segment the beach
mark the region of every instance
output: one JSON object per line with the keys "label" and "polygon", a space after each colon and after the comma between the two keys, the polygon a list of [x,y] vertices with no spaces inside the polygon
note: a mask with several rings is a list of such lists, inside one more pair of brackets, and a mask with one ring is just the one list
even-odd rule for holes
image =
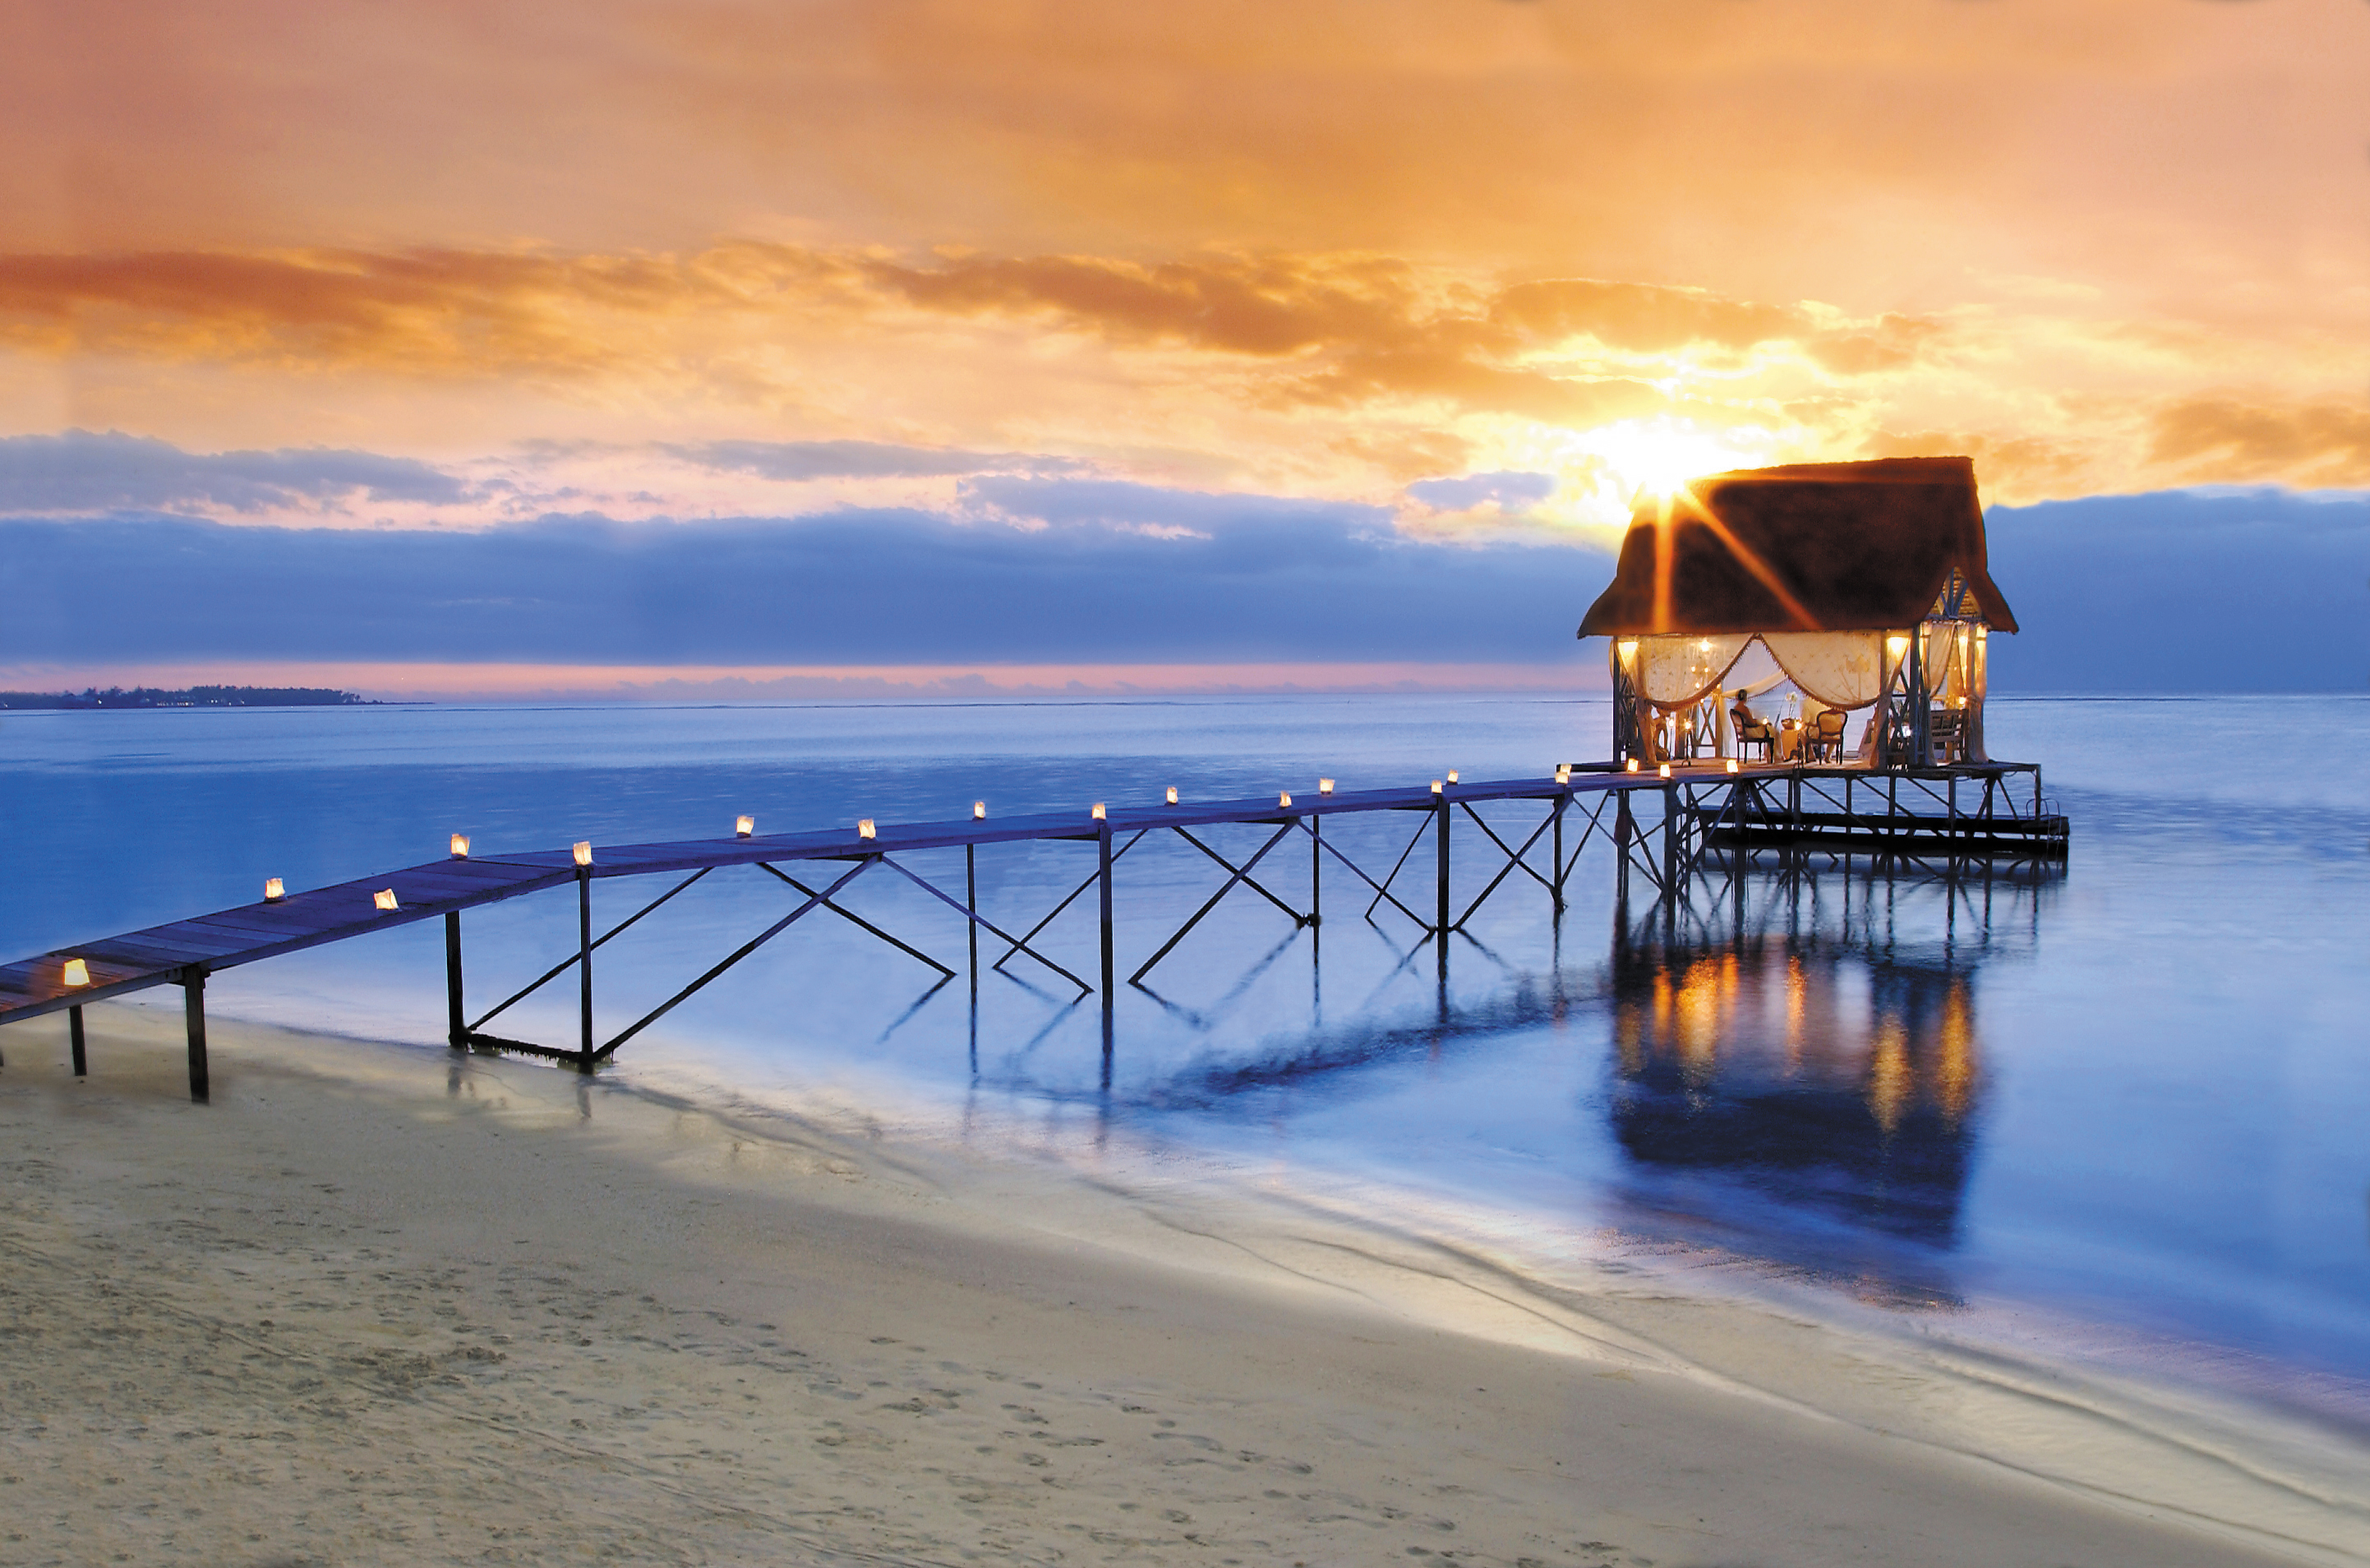
{"label": "beach", "polygon": [[[2157,1495],[2069,1479],[1937,1438],[1934,1387],[1859,1388],[1857,1420],[1722,1368],[1789,1366],[1804,1379],[1882,1382],[1881,1359],[1807,1321],[1641,1286],[1594,1304],[1449,1252],[1281,1207],[907,1142],[856,1119],[753,1118],[530,1063],[231,1024],[217,1029],[213,1102],[190,1103],[169,1012],[94,1009],[92,1078],[76,1083],[45,1024],[11,1030],[0,1080],[6,1324],[0,1473],[11,1562],[868,1562],[1698,1563],[2209,1563],[2347,1561],[2352,1454],[2331,1447],[2318,1482],[2127,1433],[2094,1458],[2157,1479]],[[2036,1455],[2065,1447],[2044,1419],[2025,1435]]]}

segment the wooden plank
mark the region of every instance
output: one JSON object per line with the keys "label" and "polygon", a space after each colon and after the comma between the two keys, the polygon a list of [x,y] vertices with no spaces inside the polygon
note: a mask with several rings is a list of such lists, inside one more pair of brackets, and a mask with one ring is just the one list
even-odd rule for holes
{"label": "wooden plank", "polygon": [[224,954],[179,944],[144,939],[145,933],[114,937],[76,948],[73,955],[110,963],[133,965],[144,970],[184,966],[211,961]]}
{"label": "wooden plank", "polygon": [[195,951],[221,954],[235,952],[259,944],[253,935],[205,926],[194,920],[186,920],[130,934],[134,939],[151,945],[183,947]]}

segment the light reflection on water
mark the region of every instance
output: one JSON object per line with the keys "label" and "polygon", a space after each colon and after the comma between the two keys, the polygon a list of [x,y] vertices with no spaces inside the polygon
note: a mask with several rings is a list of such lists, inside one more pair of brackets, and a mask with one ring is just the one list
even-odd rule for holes
{"label": "light reflection on water", "polygon": [[1975,1017],[1975,966],[1954,954],[1871,953],[1844,921],[1843,929],[1759,933],[1697,952],[1616,948],[1613,1040],[1618,1066],[1610,1115],[1620,1147],[1647,1170],[1720,1172],[1779,1199],[1935,1248],[1956,1243],[1978,1112],[1982,1050]]}
{"label": "light reflection on water", "polygon": [[[2076,837],[2063,877],[1871,876],[1865,863],[1802,875],[1766,866],[1713,884],[1676,921],[1617,890],[1599,848],[1582,858],[1559,921],[1536,885],[1512,878],[1439,957],[1405,919],[1328,872],[1324,925],[1305,930],[1240,892],[1118,1004],[1115,1053],[1103,1056],[1099,1005],[1020,960],[972,994],[843,923],[805,923],[628,1047],[626,1075],[797,1101],[816,1092],[963,1117],[1015,1147],[1074,1149],[1119,1130],[1185,1159],[1447,1198],[1537,1237],[1605,1235],[1702,1249],[1902,1307],[2035,1303],[2092,1323],[2370,1382],[2370,1089],[2366,761],[2304,743],[2317,726],[2361,727],[2326,703],[1999,703],[1995,747],[2042,759]],[[10,956],[246,900],[267,873],[302,887],[431,858],[453,830],[500,847],[719,835],[743,810],[766,828],[962,815],[983,795],[999,811],[1308,787],[1321,774],[1354,788],[1441,776],[1525,776],[1602,750],[1602,703],[1409,697],[1017,707],[101,713],[0,721],[0,824],[13,850],[0,936]],[[430,1043],[443,1038],[440,934],[431,926],[223,974],[209,990],[217,1010]],[[602,1007],[621,1023],[785,912],[785,888],[718,875],[602,953]],[[1140,962],[1224,879],[1190,847],[1149,840],[1121,870],[1120,951]],[[529,898],[468,917],[472,995],[497,997],[572,942],[573,908]],[[1091,850],[1053,844],[982,852],[981,895],[997,923],[1025,928],[1091,869]],[[850,907],[961,968],[961,924],[917,891],[869,877],[850,891]],[[1343,820],[1327,831],[1379,876],[1406,844],[1412,819]],[[1091,973],[1091,897],[1047,930],[1048,955]],[[573,1037],[564,997],[504,1020],[527,1038]],[[1495,870],[1478,835],[1458,840],[1459,907]],[[1306,860],[1283,851],[1261,874],[1288,901],[1307,895]],[[613,923],[659,889],[602,883],[595,918]],[[1248,827],[1211,840],[1240,863],[1266,836]],[[2211,759],[2244,756],[2263,774],[2256,794]],[[914,863],[959,893],[959,856]]]}

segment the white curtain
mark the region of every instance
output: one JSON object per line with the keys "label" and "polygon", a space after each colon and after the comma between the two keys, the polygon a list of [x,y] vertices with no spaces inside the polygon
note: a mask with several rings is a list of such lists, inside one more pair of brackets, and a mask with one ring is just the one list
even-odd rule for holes
{"label": "white curtain", "polygon": [[[1661,749],[1654,738],[1658,718],[1715,698],[1714,730],[1722,754],[1731,748],[1727,709],[1738,687],[1754,696],[1789,681],[1804,694],[1806,725],[1820,708],[1850,711],[1874,706],[1882,696],[1893,666],[1885,649],[1887,636],[1902,636],[1879,630],[1700,635],[1664,634],[1616,640],[1615,658],[1622,659],[1619,643],[1634,645],[1627,663],[1651,761]],[[1965,710],[1965,755],[1977,761],[1984,757],[1983,716],[1987,647],[1971,622],[1927,622],[1918,629],[1927,698]],[[1757,641],[1778,666],[1778,674],[1756,676],[1757,658],[1743,671],[1737,668]]]}
{"label": "white curtain", "polygon": [[1720,686],[1729,670],[1754,639],[1751,633],[1703,636],[1664,635],[1638,638],[1632,677],[1636,692],[1657,709],[1668,709],[1691,706]]}
{"label": "white curtain", "polygon": [[1782,669],[1805,694],[1826,708],[1850,710],[1872,705],[1881,696],[1887,671],[1883,650],[1885,633],[1879,631],[1762,633],[1760,639]]}

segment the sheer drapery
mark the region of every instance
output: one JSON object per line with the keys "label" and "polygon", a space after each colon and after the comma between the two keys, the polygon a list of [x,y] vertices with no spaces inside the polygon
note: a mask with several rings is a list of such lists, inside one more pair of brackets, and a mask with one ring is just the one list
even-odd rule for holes
{"label": "sheer drapery", "polygon": [[[1660,759],[1660,726],[1666,717],[1713,700],[1709,726],[1723,755],[1731,748],[1728,709],[1739,687],[1752,697],[1790,681],[1806,698],[1805,723],[1822,708],[1847,711],[1870,708],[1881,700],[1899,662],[1887,649],[1887,640],[1905,634],[1880,630],[1705,635],[1692,634],[1643,635],[1617,640],[1614,656],[1628,672],[1647,761]],[[1972,760],[1984,757],[1982,711],[1985,682],[1986,643],[1978,622],[1937,620],[1907,632],[1921,637],[1920,653],[1927,700],[1963,710],[1965,755]],[[1776,674],[1759,675],[1736,668],[1757,642],[1778,667]]]}
{"label": "sheer drapery", "polygon": [[1976,623],[1964,620],[1936,620],[1926,623],[1922,628],[1921,658],[1927,696],[1937,707],[1961,713],[1961,754],[1964,760],[1985,760],[1982,727],[1986,640]]}
{"label": "sheer drapery", "polygon": [[1887,671],[1883,649],[1884,633],[1872,631],[1763,633],[1760,640],[1782,669],[1804,693],[1826,708],[1849,710],[1875,704],[1882,693]]}
{"label": "sheer drapery", "polygon": [[1731,667],[1754,640],[1753,634],[1708,636],[1656,636],[1638,638],[1632,677],[1637,693],[1655,707],[1666,710],[1693,705],[1719,687]]}

